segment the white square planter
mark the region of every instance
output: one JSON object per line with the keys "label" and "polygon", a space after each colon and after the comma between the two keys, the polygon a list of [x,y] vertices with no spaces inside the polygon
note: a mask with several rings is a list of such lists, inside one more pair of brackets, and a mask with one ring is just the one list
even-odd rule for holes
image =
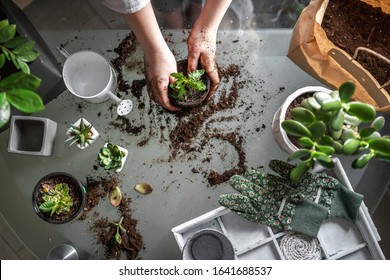
{"label": "white square planter", "polygon": [[27,116],[12,116],[10,123],[10,131],[7,151],[11,153],[24,154],[28,155],[51,156],[53,153],[55,140],[57,129],[57,123],[47,118]]}
{"label": "white square planter", "polygon": [[[128,155],[128,150],[122,147],[118,146],[119,150],[123,152],[124,152],[125,156],[122,158],[121,162],[122,164],[120,168],[115,169],[115,172],[120,172],[123,168],[126,162]],[[107,143],[103,146],[106,147],[107,147],[108,143]]]}
{"label": "white square planter", "polygon": [[[83,146],[82,146],[78,143],[76,143],[76,146],[80,149],[84,149],[91,145],[99,136],[99,134],[97,130],[96,130],[93,125],[91,129],[92,134],[92,138],[87,145]],[[78,127],[76,126],[79,126],[81,122],[81,119],[83,119],[85,125],[88,126],[92,124],[84,118],[79,118],[74,124],[71,125]],[[71,132],[71,128],[69,128],[66,132],[68,139],[72,137]]]}
{"label": "white square planter", "polygon": [[[283,231],[258,223],[251,222],[224,207],[220,207],[175,227],[171,229],[180,249],[182,250],[188,239],[200,230],[209,229],[218,230],[229,238],[233,246],[236,259],[242,260],[247,259],[264,259],[268,260],[281,259],[285,259],[280,246],[280,242],[282,237],[287,234]],[[355,224],[336,218],[327,219],[322,225],[317,238],[321,246],[321,259],[332,260],[351,259],[385,259],[378,242],[380,237],[363,201],[359,209],[359,215]],[[335,167],[328,175],[335,177],[348,189],[353,190],[344,170],[338,158],[335,158]],[[312,172],[320,172],[325,170],[318,165]]]}

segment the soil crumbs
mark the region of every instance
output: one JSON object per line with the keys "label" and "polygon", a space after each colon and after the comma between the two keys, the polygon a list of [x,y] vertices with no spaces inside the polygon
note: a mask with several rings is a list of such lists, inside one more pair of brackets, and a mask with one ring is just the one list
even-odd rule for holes
{"label": "soil crumbs", "polygon": [[[143,249],[143,238],[137,229],[138,221],[132,217],[132,212],[130,206],[132,201],[124,195],[117,209],[121,217],[123,217],[122,226],[125,230],[125,232],[121,231],[121,236],[122,242],[119,244],[115,241],[116,227],[111,226],[113,222],[117,223],[120,218],[116,221],[110,221],[105,217],[101,217],[96,211],[92,213],[92,218],[93,222],[89,229],[95,234],[95,242],[104,246],[104,257],[107,259],[122,259],[124,256],[127,259],[137,259],[140,250]],[[85,220],[90,212],[94,211],[95,207],[98,206],[101,199],[108,199],[110,193],[115,187],[120,185],[118,177],[114,175],[114,176],[107,178],[100,178],[99,180],[88,178],[86,186],[87,191],[87,195],[83,213],[79,220]]]}
{"label": "soil crumbs", "polygon": [[[211,101],[205,106],[200,106],[195,108],[185,109],[177,113],[169,112],[157,107],[159,123],[163,123],[169,126],[169,135],[171,155],[170,162],[177,159],[178,154],[193,152],[201,153],[203,145],[212,138],[227,141],[235,148],[239,159],[237,166],[229,170],[219,173],[216,171],[211,171],[204,175],[211,187],[227,181],[233,174],[242,174],[246,168],[246,156],[243,147],[243,137],[236,133],[230,133],[224,134],[216,129],[207,130],[200,145],[195,145],[195,142],[199,135],[201,129],[205,124],[215,113],[235,107],[239,89],[244,87],[245,82],[237,80],[240,75],[240,67],[232,64],[224,68],[219,67],[219,74],[222,82],[234,78],[233,84],[229,90],[224,90],[220,95],[218,103]],[[120,58],[111,61],[118,73],[119,91],[126,91],[130,90],[133,96],[137,99],[138,109],[142,110],[148,107],[159,106],[155,104],[145,104],[147,101],[142,94],[142,90],[146,85],[146,80],[134,80],[131,85],[123,79],[122,71],[126,68],[126,59],[130,57],[134,52],[135,43],[129,42],[135,39],[134,35],[129,34],[115,50]],[[134,135],[139,135],[143,133],[146,128],[144,125],[136,125],[130,121],[127,117],[118,117],[113,121],[109,123],[122,132]],[[149,132],[149,136],[138,143],[139,147],[146,145],[153,136],[153,132]],[[152,120],[156,118],[153,114],[153,110],[149,109],[147,113]],[[168,128],[163,124],[156,129],[163,130]],[[168,139],[163,138],[159,142],[166,142]],[[230,121],[227,117],[221,121]],[[169,124],[173,123],[178,123],[174,126]],[[164,122],[160,119],[164,117]],[[205,161],[211,160],[206,158]]]}

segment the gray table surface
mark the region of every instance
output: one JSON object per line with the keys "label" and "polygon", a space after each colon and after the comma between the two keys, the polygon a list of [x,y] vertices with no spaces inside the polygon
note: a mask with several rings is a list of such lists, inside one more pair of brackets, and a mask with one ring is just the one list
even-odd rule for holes
{"label": "gray table surface", "polygon": [[[103,259],[102,248],[94,242],[93,235],[88,228],[92,220],[78,221],[65,225],[53,225],[45,223],[34,212],[31,205],[32,189],[39,179],[50,172],[61,171],[71,173],[82,181],[89,175],[98,177],[104,172],[100,169],[94,170],[97,153],[107,140],[127,148],[130,153],[123,171],[119,174],[122,191],[132,198],[133,216],[139,221],[138,227],[144,239],[145,249],[141,251],[139,257],[145,259],[180,259],[180,251],[171,232],[173,227],[218,207],[218,195],[233,191],[226,183],[211,187],[202,173],[216,170],[221,172],[235,166],[238,160],[236,151],[230,143],[214,139],[210,139],[200,154],[183,154],[173,161],[169,160],[170,154],[169,141],[159,141],[168,138],[169,129],[175,125],[176,117],[170,117],[171,123],[166,123],[168,113],[151,103],[144,87],[143,95],[139,100],[129,95],[135,104],[134,110],[127,116],[134,126],[146,125],[139,135],[131,135],[114,128],[110,123],[116,119],[116,112],[109,107],[114,103],[109,100],[99,104],[88,104],[66,91],[46,105],[46,110],[33,115],[50,118],[58,124],[54,155],[50,157],[28,156],[6,153],[9,129],[0,134],[0,212],[24,244],[39,258],[45,259],[51,248],[60,243],[69,243],[74,245],[82,258]],[[267,165],[270,159],[276,158],[285,160],[287,156],[275,143],[271,130],[273,114],[287,96],[295,90],[303,86],[321,84],[301,70],[286,57],[291,31],[287,29],[268,29],[253,31],[221,31],[218,35],[218,62],[221,67],[227,67],[231,64],[239,65],[241,74],[236,80],[244,82],[244,87],[240,89],[236,107],[216,113],[206,121],[195,142],[202,141],[205,129],[218,128],[225,133],[234,132],[243,135],[247,166],[257,167]],[[61,32],[43,31],[42,35],[61,64],[65,60],[54,48],[60,43],[71,53],[79,50],[88,49],[100,52],[111,60],[117,55],[113,50],[129,32],[122,31],[69,31]],[[64,141],[66,128],[81,116],[92,122],[101,135],[89,149],[81,151],[74,146],[70,147]],[[177,59],[185,59],[187,52],[185,39],[189,32],[164,30],[164,34]],[[143,78],[141,49],[138,45],[136,52],[127,63],[133,67],[123,70],[126,81]],[[101,215],[117,221],[119,213],[104,200],[96,209]],[[148,196],[139,195],[133,188],[138,182],[149,182],[155,190]],[[216,101],[221,92],[231,87],[233,79],[223,80],[215,96]],[[363,171],[348,171],[353,186],[358,182]],[[146,137],[150,140],[142,147],[136,145]],[[145,102],[146,108],[138,108],[138,102]],[[222,116],[231,117],[229,122],[222,122]],[[212,158],[208,164],[201,162],[207,157]],[[190,170],[195,167],[201,172],[196,174]],[[167,129],[160,129],[162,124]]]}

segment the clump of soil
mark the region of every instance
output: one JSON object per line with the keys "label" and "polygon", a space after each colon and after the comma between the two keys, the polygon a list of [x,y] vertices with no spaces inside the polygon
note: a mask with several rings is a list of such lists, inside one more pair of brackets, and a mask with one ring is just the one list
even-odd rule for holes
{"label": "clump of soil", "polygon": [[[113,240],[116,233],[116,228],[111,226],[110,222],[119,222],[117,221],[109,221],[107,217],[101,217],[96,211],[92,215],[92,224],[89,229],[95,234],[96,242],[104,246],[104,255],[106,259],[120,259],[124,257],[128,259],[137,259],[139,253],[143,246],[143,240],[142,235],[138,232],[137,227],[138,221],[132,217],[132,212],[130,206],[132,201],[124,195],[122,198],[121,203],[117,209],[121,217],[123,217],[122,225],[126,231],[121,233],[122,241],[119,245]],[[83,214],[79,219],[84,220],[89,216],[88,214],[96,208],[102,199],[108,199],[111,192],[114,188],[120,185],[120,182],[117,176],[113,176],[109,178],[101,178],[97,180],[91,178],[87,178],[86,191],[87,189],[87,196]]]}
{"label": "clump of soil", "polygon": [[[373,8],[372,6],[361,1],[353,0],[330,0],[323,19],[322,25],[330,41],[353,57],[357,47],[365,47],[373,50],[389,59],[390,59],[390,47],[389,49],[390,35],[389,29],[390,23],[390,15],[383,13],[380,8]],[[390,80],[390,65],[384,61],[366,52],[360,51],[356,59],[360,64],[374,76],[381,85]],[[390,85],[385,88],[390,93]]]}

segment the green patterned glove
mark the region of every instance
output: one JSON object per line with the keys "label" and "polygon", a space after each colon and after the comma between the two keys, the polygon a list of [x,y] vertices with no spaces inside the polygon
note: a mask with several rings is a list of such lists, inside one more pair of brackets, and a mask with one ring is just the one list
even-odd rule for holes
{"label": "green patterned glove", "polygon": [[273,180],[269,180],[268,176],[262,177],[255,171],[251,170],[247,170],[246,177],[235,175],[230,178],[230,184],[239,194],[229,194],[221,195],[219,199],[219,203],[236,213],[251,221],[260,223],[279,228],[286,231],[292,231],[304,234],[311,237],[316,237],[323,220],[327,218],[328,214],[328,209],[307,199],[293,189],[280,184]]}
{"label": "green patterned glove", "polygon": [[274,180],[276,184],[280,184],[289,186],[294,189],[299,193],[303,194],[308,199],[324,206],[330,210],[330,217],[339,217],[347,220],[355,224],[358,213],[358,211],[363,199],[362,195],[349,190],[336,179],[323,173],[312,173],[308,172],[303,176],[299,182],[293,183],[288,180],[290,173],[295,166],[289,163],[277,160],[270,160],[269,167],[281,176],[269,175],[270,180]]}

